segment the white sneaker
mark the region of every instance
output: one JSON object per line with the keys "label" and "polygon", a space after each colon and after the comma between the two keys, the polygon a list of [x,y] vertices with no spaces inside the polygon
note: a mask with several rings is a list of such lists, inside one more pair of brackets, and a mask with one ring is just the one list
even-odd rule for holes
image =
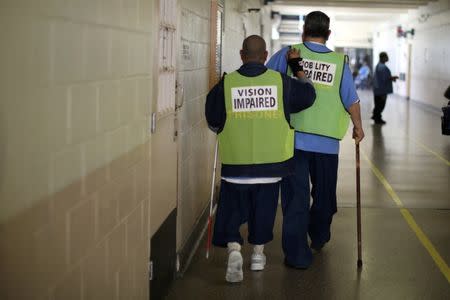
{"label": "white sneaker", "polygon": [[264,269],[266,262],[266,257],[262,252],[261,254],[257,253],[253,253],[251,257],[251,262],[250,269],[253,271],[259,271],[264,270]]}
{"label": "white sneaker", "polygon": [[243,259],[241,254],[239,251],[233,250],[234,251],[230,251],[228,259],[227,267],[226,276],[225,278],[227,282],[235,283],[236,282],[241,282],[243,279],[243,272],[242,268],[243,264]]}

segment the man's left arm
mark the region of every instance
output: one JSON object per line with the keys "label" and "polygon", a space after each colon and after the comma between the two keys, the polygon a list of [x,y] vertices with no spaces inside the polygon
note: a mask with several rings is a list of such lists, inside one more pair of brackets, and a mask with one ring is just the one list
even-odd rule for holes
{"label": "man's left arm", "polygon": [[340,92],[342,101],[345,108],[349,113],[353,124],[353,138],[357,144],[364,138],[364,132],[362,127],[362,123],[360,109],[360,101],[358,96],[356,90],[351,72],[349,67],[347,63],[344,66],[342,81]]}
{"label": "man's left arm", "polygon": [[297,80],[285,75],[284,74],[283,79],[284,86],[287,90],[286,97],[288,103],[289,113],[297,113],[312,106],[315,100],[316,96],[315,90],[312,84],[306,79],[301,79]]}
{"label": "man's left arm", "polygon": [[284,47],[271,56],[269,60],[266,64],[266,67],[273,70],[277,71],[283,74],[287,74],[287,60],[286,56],[289,49],[289,47]]}
{"label": "man's left arm", "polygon": [[285,85],[289,93],[287,97],[288,105],[290,113],[297,113],[309,107],[314,103],[316,96],[315,90],[311,81],[306,77],[305,73],[301,64],[301,54],[299,50],[292,48],[286,52],[287,63],[290,67],[294,75],[297,79],[291,78],[285,75],[283,75],[285,81]]}
{"label": "man's left arm", "polygon": [[356,144],[360,144],[359,143],[364,137],[364,132],[362,127],[362,123],[360,111],[360,105],[359,101],[350,106],[348,109],[353,125],[353,132],[352,137],[355,141]]}

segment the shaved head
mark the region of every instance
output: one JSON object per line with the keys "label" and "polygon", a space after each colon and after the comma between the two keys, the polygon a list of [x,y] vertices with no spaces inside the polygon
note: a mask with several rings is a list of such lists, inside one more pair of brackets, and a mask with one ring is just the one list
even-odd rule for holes
{"label": "shaved head", "polygon": [[242,61],[245,63],[251,62],[255,62],[264,63],[267,58],[266,44],[263,38],[257,35],[251,35],[244,39],[241,52],[240,52]]}

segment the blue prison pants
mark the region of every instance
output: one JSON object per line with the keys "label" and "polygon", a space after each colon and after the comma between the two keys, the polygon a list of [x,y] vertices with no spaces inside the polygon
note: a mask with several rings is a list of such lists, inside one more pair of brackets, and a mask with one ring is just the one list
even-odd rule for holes
{"label": "blue prison pants", "polygon": [[[308,233],[312,244],[318,245],[322,245],[330,240],[330,228],[333,216],[337,211],[336,196],[338,161],[338,155],[304,151],[296,149],[294,154],[295,164],[295,174],[288,177],[284,178],[281,184],[281,195],[283,215],[282,244],[286,262],[293,266],[301,268],[307,268],[312,262],[312,252],[308,244]],[[310,207],[310,178],[312,186],[311,194],[313,201]]]}
{"label": "blue prison pants", "polygon": [[226,247],[228,242],[237,242],[243,245],[243,239],[239,230],[241,225],[248,222],[248,243],[255,245],[261,245],[270,242],[273,238],[273,230],[278,201],[280,182],[267,184],[235,184],[222,180],[221,183],[220,193],[212,243],[216,246],[222,247]]}

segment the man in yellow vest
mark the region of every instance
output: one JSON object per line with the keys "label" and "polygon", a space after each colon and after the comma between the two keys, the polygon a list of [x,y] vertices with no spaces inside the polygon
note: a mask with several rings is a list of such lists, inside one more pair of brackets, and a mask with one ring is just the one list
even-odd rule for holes
{"label": "man in yellow vest", "polygon": [[[252,35],[245,39],[240,53],[243,64],[238,70],[226,75],[208,94],[205,107],[206,119],[210,128],[218,133],[220,158],[222,163],[221,173],[222,179],[217,214],[214,229],[213,244],[220,247],[227,247],[229,255],[225,279],[229,282],[239,282],[243,280],[241,246],[243,242],[239,229],[243,222],[248,222],[248,242],[254,246],[250,267],[253,271],[263,270],[267,260],[263,252],[264,245],[273,239],[273,229],[278,201],[280,182],[283,177],[293,173],[294,131],[289,125],[290,115],[312,106],[315,98],[315,92],[311,83],[301,81],[268,69],[264,65],[267,55],[265,42],[260,36]],[[304,72],[298,72],[297,76],[304,77]]]}
{"label": "man in yellow vest", "polygon": [[[345,55],[334,52],[325,46],[331,31],[329,30],[330,20],[327,15],[319,11],[313,11],[306,16],[302,35],[303,43],[284,48],[273,55],[267,65],[271,69],[290,74],[295,70],[302,68],[309,79],[313,82],[317,96],[314,105],[302,112],[291,115],[291,124],[295,130],[295,175],[284,180],[281,186],[283,215],[283,235],[282,240],[285,257],[285,265],[292,267],[302,269],[308,268],[312,262],[312,248],[318,251],[330,240],[330,228],[333,216],[337,210],[336,199],[339,141],[344,137],[351,119],[353,126],[353,137],[358,144],[364,137],[361,121],[359,99],[353,81],[352,75]],[[302,59],[290,57],[297,50],[301,51]],[[312,185],[311,193],[313,202],[310,208],[310,177]],[[311,246],[308,245],[308,233],[311,240]]]}

